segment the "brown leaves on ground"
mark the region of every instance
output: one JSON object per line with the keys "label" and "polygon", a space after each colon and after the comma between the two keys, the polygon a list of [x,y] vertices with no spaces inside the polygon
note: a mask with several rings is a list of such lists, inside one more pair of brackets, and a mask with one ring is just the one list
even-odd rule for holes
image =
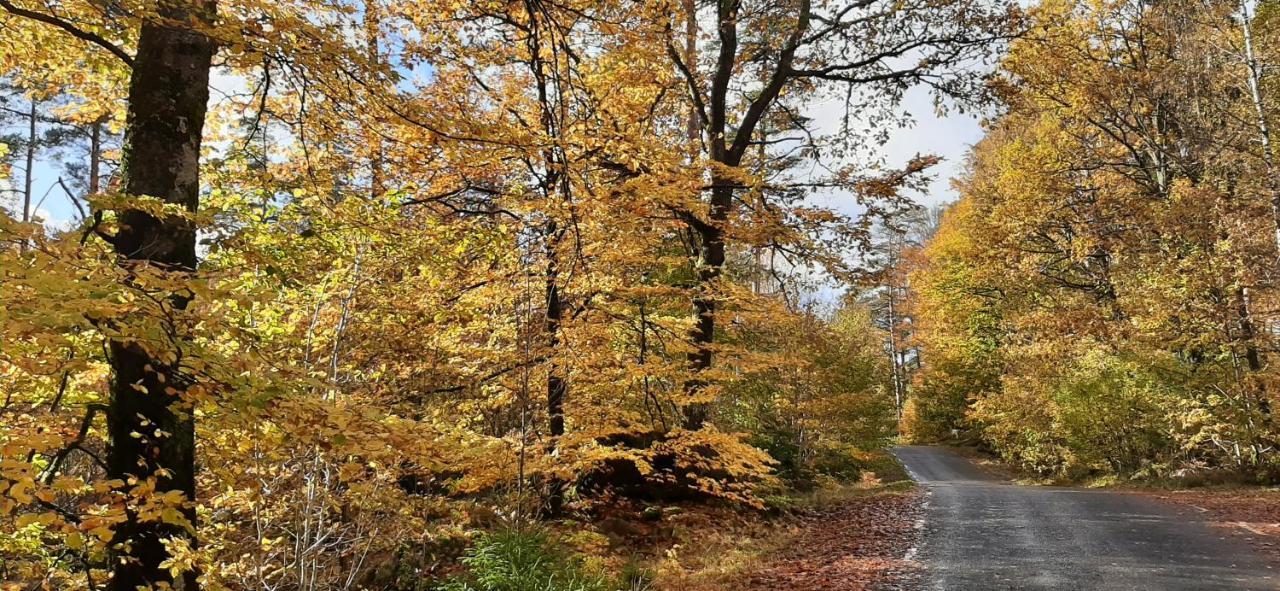
{"label": "brown leaves on ground", "polygon": [[1280,489],[1231,489],[1227,490],[1183,490],[1157,494],[1158,498],[1188,507],[1202,519],[1214,525],[1232,528],[1275,563],[1280,565]]}
{"label": "brown leaves on ground", "polygon": [[903,557],[919,540],[920,532],[914,525],[923,515],[920,491],[906,491],[851,498],[807,513],[798,518],[793,530],[787,533],[791,543],[750,571],[744,588],[749,591],[813,590],[818,591],[855,591],[873,589],[904,589],[909,583],[919,566]]}

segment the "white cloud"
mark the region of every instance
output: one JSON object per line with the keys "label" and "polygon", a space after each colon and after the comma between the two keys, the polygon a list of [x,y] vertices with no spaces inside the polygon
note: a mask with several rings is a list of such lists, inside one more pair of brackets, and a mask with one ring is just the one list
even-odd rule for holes
{"label": "white cloud", "polygon": [[[917,155],[938,155],[944,160],[931,170],[932,182],[926,193],[915,196],[922,205],[932,205],[953,201],[956,196],[950,185],[952,179],[962,172],[965,156],[972,145],[982,138],[983,133],[977,117],[953,110],[945,115],[936,114],[932,96],[926,88],[918,87],[907,91],[899,110],[909,115],[912,122],[905,127],[891,131],[888,142],[876,146],[869,140],[857,150],[862,164],[871,164],[881,160],[887,168],[899,167]],[[834,134],[840,132],[845,114],[846,105],[842,99],[832,97],[811,104],[806,115],[812,118],[816,130],[823,134]],[[859,213],[847,200],[835,195],[819,196],[817,201],[850,214]],[[859,121],[855,112],[851,126],[868,126],[864,121]]]}
{"label": "white cloud", "polygon": [[42,207],[35,210],[33,216],[34,220],[42,223],[48,231],[55,232],[67,231],[75,225],[71,219],[59,218],[54,215],[48,210]]}

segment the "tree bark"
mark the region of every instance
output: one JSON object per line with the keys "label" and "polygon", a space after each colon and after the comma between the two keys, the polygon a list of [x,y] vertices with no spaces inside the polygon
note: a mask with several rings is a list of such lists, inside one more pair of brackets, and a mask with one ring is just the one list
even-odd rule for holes
{"label": "tree bark", "polygon": [[31,204],[33,196],[34,165],[37,135],[37,101],[33,98],[30,103],[29,118],[29,125],[25,159],[24,192],[24,201],[22,219],[24,223],[31,221]]}
{"label": "tree bark", "polygon": [[[154,480],[156,492],[180,491],[188,501],[182,511],[191,527],[140,519],[132,507],[113,533],[110,591],[127,591],[164,585],[188,591],[197,589],[196,572],[187,572],[176,578],[161,563],[170,557],[162,542],[183,537],[195,546],[195,448],[194,421],[185,391],[188,383],[180,370],[182,335],[175,336],[171,351],[155,351],[128,340],[112,340],[109,345],[112,372],[111,397],[107,413],[109,478]],[[212,24],[216,8],[214,0],[160,3],[159,16],[164,22],[143,22],[129,88],[127,120],[121,168],[124,191],[131,196],[152,196],[194,213],[198,205],[198,170],[202,131],[207,108],[209,75],[215,44],[203,32],[174,23]],[[119,212],[119,230],[111,241],[122,265],[131,272],[147,265],[177,274],[193,272],[197,263],[195,228],[190,221],[172,216],[158,217],[134,208]],[[187,306],[189,297],[172,293],[163,304],[179,311]]]}
{"label": "tree bark", "polygon": [[[1244,358],[1250,373],[1256,376],[1263,368],[1261,357],[1256,341],[1256,330],[1252,316],[1249,294],[1246,288],[1236,288],[1235,296],[1238,318],[1238,327],[1244,347]],[[1255,406],[1259,412],[1269,416],[1271,412],[1271,407],[1265,386],[1260,383],[1254,388]]]}
{"label": "tree bark", "polygon": [[685,382],[685,394],[691,401],[684,406],[684,427],[689,430],[697,430],[702,428],[709,414],[709,403],[696,400],[707,384],[701,374],[712,367],[717,300],[715,292],[726,258],[726,247],[722,228],[728,220],[733,198],[733,187],[726,180],[713,178],[711,208],[708,223],[698,225],[699,249],[697,265],[697,290],[692,299],[695,317],[690,336],[694,348],[687,356],[690,368],[695,377]]}
{"label": "tree bark", "polygon": [[[560,234],[556,222],[548,222],[546,249],[547,260],[545,302],[545,326],[549,354],[546,399],[550,440],[549,451],[553,456],[558,453],[560,440],[565,433],[564,404],[568,388],[568,384],[557,361],[561,341],[560,332],[563,319],[563,304],[560,292],[557,247]],[[549,478],[547,510],[552,515],[558,515],[563,511],[565,483],[557,478]]]}
{"label": "tree bark", "polygon": [[[896,416],[900,424],[902,418],[905,395],[904,380],[902,375],[903,371],[897,337],[898,320],[896,302],[896,289],[891,278],[888,287],[888,342],[890,351],[891,369]],[[891,277],[894,270],[891,262],[890,273]]]}
{"label": "tree bark", "polygon": [[98,120],[91,124],[90,133],[89,167],[87,183],[87,191],[90,196],[97,194],[100,190],[101,146],[101,134],[102,120]]}
{"label": "tree bark", "polygon": [[[367,50],[367,55],[371,67],[376,70],[380,69],[382,60],[378,42],[380,34],[380,15],[377,0],[369,0],[363,3],[364,15],[364,22]],[[371,139],[374,145],[370,159],[370,198],[375,201],[381,199],[386,192],[383,169],[385,156],[383,139],[379,130],[374,129]]]}
{"label": "tree bark", "polygon": [[[542,149],[540,165],[544,173],[540,183],[541,194],[550,203],[558,202],[568,206],[572,206],[572,187],[569,175],[569,161],[562,144],[567,106],[563,91],[562,66],[554,50],[549,61],[544,54],[544,46],[555,48],[567,31],[555,29],[559,26],[554,19],[542,20],[543,8],[533,1],[526,1],[524,7],[529,19],[528,34],[525,41],[528,52],[528,67],[534,79],[538,99],[540,131],[553,141]],[[546,266],[544,273],[544,321],[547,367],[545,404],[549,439],[545,450],[550,457],[558,456],[561,440],[565,433],[564,403],[569,391],[569,380],[561,364],[561,333],[564,316],[564,296],[561,284],[559,246],[566,233],[553,213],[548,213],[543,230],[543,241]],[[557,477],[548,475],[545,511],[551,516],[559,515],[563,510],[566,483]]]}
{"label": "tree bark", "polygon": [[[699,29],[697,19],[697,9],[695,0],[683,0],[683,9],[686,14],[685,44],[683,60],[690,72],[696,72],[698,55],[697,48],[697,40]],[[702,135],[701,126],[696,108],[691,105],[686,124],[686,136],[690,143],[691,158],[696,159],[699,149],[697,145]]]}
{"label": "tree bark", "polygon": [[[759,125],[794,73],[793,64],[796,52],[808,30],[811,6],[808,0],[800,0],[795,24],[786,35],[787,41],[778,53],[762,88],[749,102],[730,135],[731,86],[739,63],[739,33],[741,1],[726,0],[716,3],[716,31],[719,43],[714,70],[705,102],[707,152],[709,159],[725,168],[740,167]],[[693,377],[685,381],[684,427],[690,430],[702,429],[709,413],[709,402],[700,399],[708,383],[705,373],[712,365],[718,283],[725,262],[726,246],[724,231],[732,210],[736,181],[714,170],[711,174],[709,212],[705,221],[691,214],[691,227],[698,240],[696,268],[697,286],[692,298],[695,324],[689,335],[694,349],[687,357]],[[700,83],[696,76],[686,75],[697,104],[701,104]],[[695,72],[693,64],[687,64],[690,73]]]}

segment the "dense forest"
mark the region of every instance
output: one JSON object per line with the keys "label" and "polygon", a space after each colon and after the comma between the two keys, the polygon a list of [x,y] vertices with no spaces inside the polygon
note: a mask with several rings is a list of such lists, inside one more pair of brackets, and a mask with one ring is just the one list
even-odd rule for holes
{"label": "dense forest", "polygon": [[[605,588],[622,567],[587,568],[562,555],[592,546],[562,535],[627,506],[651,513],[681,501],[758,510],[771,498],[824,479],[874,479],[875,452],[893,436],[902,383],[884,351],[885,327],[870,303],[878,274],[870,249],[928,179],[933,156],[888,163],[871,151],[909,118],[900,100],[916,87],[955,107],[979,100],[995,52],[1017,29],[1016,11],[998,2],[674,1],[214,1],[2,0],[0,44],[9,207],[0,220],[0,426],[0,577],[6,588],[265,589]],[[838,129],[818,129],[806,106],[838,99],[847,115]],[[816,300],[813,283],[861,286],[842,302]],[[40,213],[52,199],[71,203],[74,220],[48,225]],[[815,205],[818,192],[839,206]]]}
{"label": "dense forest", "polygon": [[999,109],[957,183],[961,198],[947,213],[936,236],[911,262],[915,342],[926,354],[924,368],[917,372],[904,426],[913,438],[927,440],[962,435],[980,440],[1024,468],[1049,475],[1154,476],[1225,471],[1269,482],[1278,475],[1275,370],[1278,238],[1280,234],[1280,177],[1273,141],[1278,33],[1275,6],[1169,2],[1150,4],[1046,2],[1034,12],[1036,34],[1013,43],[994,88]]}
{"label": "dense forest", "polygon": [[[973,442],[1025,470],[1057,476],[1163,477],[1224,471],[1257,482],[1280,474],[1273,369],[1280,232],[1280,171],[1272,141],[1280,31],[1272,5],[1208,1],[793,0],[0,0],[0,589],[452,590],[501,591],[717,588],[692,583],[721,521],[774,519],[807,494],[850,486],[866,493],[901,475],[884,450],[893,442]],[[894,162],[881,148],[916,119],[905,102],[926,94],[938,112],[981,112],[987,136],[970,151],[953,205],[921,207],[941,160],[924,144],[916,157]],[[911,525],[910,497],[880,497],[825,514]],[[813,114],[817,104],[839,104],[836,121]]]}

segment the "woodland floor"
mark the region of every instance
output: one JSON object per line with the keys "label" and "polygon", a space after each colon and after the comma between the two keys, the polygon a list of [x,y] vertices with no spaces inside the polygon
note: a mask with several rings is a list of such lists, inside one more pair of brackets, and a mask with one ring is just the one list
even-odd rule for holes
{"label": "woodland floor", "polygon": [[905,557],[918,541],[920,533],[915,524],[923,517],[920,491],[909,491],[876,494],[811,511],[797,518],[787,534],[794,542],[750,571],[743,588],[752,591],[783,591],[801,589],[820,591],[851,591],[869,589],[909,589],[916,576],[917,565]]}
{"label": "woodland floor", "polygon": [[[824,488],[803,498],[792,498],[791,511],[753,515],[710,507],[690,508],[654,523],[640,525],[647,543],[628,535],[627,545],[648,547],[650,559],[644,562],[658,567],[659,576],[654,588],[660,591],[840,591],[909,590],[927,587],[939,573],[925,570],[924,561],[936,567],[937,556],[926,556],[931,544],[937,545],[956,524],[939,513],[948,496],[975,489],[1028,494],[1061,510],[1083,504],[1085,517],[1072,518],[1074,524],[1091,523],[1100,534],[1114,534],[1120,544],[1134,527],[1109,527],[1146,512],[1164,517],[1140,520],[1144,532],[1162,523],[1202,532],[1208,543],[1205,554],[1228,552],[1222,559],[1256,553],[1261,560],[1254,569],[1267,580],[1280,568],[1280,488],[1225,487],[1161,490],[1126,485],[1110,491],[1094,488],[1013,485],[1021,479],[1016,471],[974,450],[955,450],[940,455],[951,469],[940,488],[928,466],[915,465],[916,476],[927,483],[913,488],[900,470],[876,470],[896,483],[884,485],[877,481]],[[1003,524],[976,547],[992,548],[993,569],[1013,568],[1025,556],[1011,555],[1008,563],[996,559],[998,547],[1016,526],[1018,515],[995,512],[980,521]],[[1198,572],[1190,565],[1176,573],[1162,573],[1154,557],[1149,565],[1137,558],[1128,568],[1177,583]],[[1049,561],[1083,567],[1070,551]],[[1225,539],[1204,529],[1205,524],[1233,534]],[[1054,537],[1074,528],[1049,523]],[[1155,543],[1144,538],[1122,547],[1133,549]],[[1175,533],[1197,539],[1178,527]],[[1256,588],[1242,580],[1240,588]],[[966,506],[982,505],[973,499]],[[983,588],[960,585],[957,589]],[[1042,588],[1059,588],[1047,583]]]}
{"label": "woodland floor", "polygon": [[[685,526],[676,549],[678,559],[667,562],[656,588],[671,591],[789,591],[794,590],[847,591],[912,589],[917,568],[906,556],[918,542],[921,533],[916,525],[923,516],[922,492],[904,483],[867,489],[849,488],[819,493],[785,515],[745,520],[724,516],[684,516]],[[672,562],[681,565],[672,570]]]}

